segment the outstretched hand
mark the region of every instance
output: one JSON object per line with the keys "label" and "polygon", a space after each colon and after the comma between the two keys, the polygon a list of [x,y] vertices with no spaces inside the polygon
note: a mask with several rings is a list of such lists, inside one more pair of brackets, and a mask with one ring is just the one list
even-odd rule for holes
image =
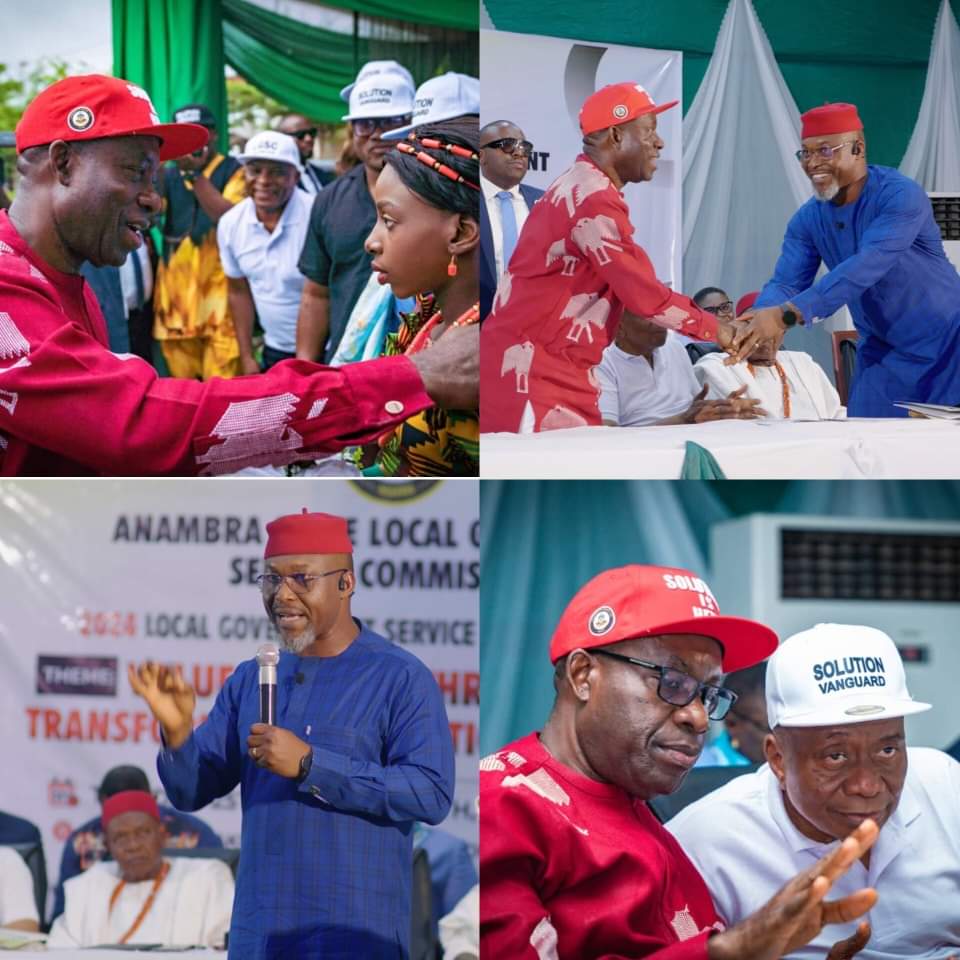
{"label": "outstretched hand", "polygon": [[128,679],[133,692],[145,700],[156,720],[160,723],[168,746],[176,749],[189,737],[193,724],[193,712],[197,696],[191,685],[185,681],[179,666],[175,669],[148,661],[138,667],[132,663],[128,665]]}
{"label": "outstretched hand", "polygon": [[787,328],[783,321],[783,311],[781,307],[775,306],[746,311],[735,320],[730,344],[719,343],[730,354],[724,361],[725,365],[731,365],[748,359],[760,342],[777,340]]}

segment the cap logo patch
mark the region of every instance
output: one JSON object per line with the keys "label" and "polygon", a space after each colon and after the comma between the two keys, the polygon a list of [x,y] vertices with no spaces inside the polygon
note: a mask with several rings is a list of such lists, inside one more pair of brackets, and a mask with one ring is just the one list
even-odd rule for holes
{"label": "cap logo patch", "polygon": [[611,607],[605,605],[598,608],[593,612],[589,620],[588,627],[590,633],[594,636],[602,636],[610,632],[615,624],[616,620],[615,614]]}
{"label": "cap logo patch", "polygon": [[828,660],[812,665],[812,676],[822,694],[867,687],[886,687],[886,676],[882,658],[875,656],[851,656]]}
{"label": "cap logo patch", "polygon": [[885,712],[885,707],[878,705],[860,705],[848,708],[843,712],[847,715],[856,716],[872,715]]}
{"label": "cap logo patch", "polygon": [[177,123],[199,123],[201,118],[200,110],[196,108],[190,108],[188,109],[177,111],[175,118]]}
{"label": "cap logo patch", "polygon": [[93,111],[89,108],[85,106],[80,106],[71,110],[67,118],[67,124],[70,129],[76,132],[85,132],[93,125],[95,117]]}
{"label": "cap logo patch", "polygon": [[612,112],[614,117],[618,119],[624,119],[628,114],[628,108],[622,104],[618,104],[613,108]]}

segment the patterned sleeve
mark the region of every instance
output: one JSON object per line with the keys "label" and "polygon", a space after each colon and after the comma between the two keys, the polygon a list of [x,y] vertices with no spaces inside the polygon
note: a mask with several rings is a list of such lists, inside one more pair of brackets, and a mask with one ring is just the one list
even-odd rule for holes
{"label": "patterned sleeve", "polygon": [[114,354],[65,316],[47,281],[20,256],[0,254],[0,473],[16,471],[16,461],[7,461],[9,437],[58,454],[100,473],[119,475],[170,474],[224,474],[255,465],[281,465],[372,440],[432,403],[412,362],[406,357],[384,358],[334,369],[303,361],[287,361],[258,376],[203,382],[158,377],[154,369],[138,357]]}

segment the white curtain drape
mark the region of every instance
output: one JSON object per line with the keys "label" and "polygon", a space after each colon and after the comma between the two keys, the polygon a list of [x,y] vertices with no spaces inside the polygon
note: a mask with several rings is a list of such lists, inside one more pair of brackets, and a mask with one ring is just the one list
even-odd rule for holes
{"label": "white curtain drape", "polygon": [[935,28],[923,97],[915,128],[900,166],[901,172],[917,181],[929,192],[960,192],[960,30],[948,0],[942,0]]}

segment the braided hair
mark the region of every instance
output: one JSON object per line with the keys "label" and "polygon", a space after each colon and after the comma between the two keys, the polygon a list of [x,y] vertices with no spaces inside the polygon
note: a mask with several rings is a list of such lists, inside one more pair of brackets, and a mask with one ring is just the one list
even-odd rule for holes
{"label": "braided hair", "polygon": [[[432,169],[414,156],[396,150],[388,153],[385,160],[395,171],[405,186],[430,205],[438,209],[467,216],[479,222],[480,190],[457,182]],[[461,156],[452,152],[423,146],[421,141],[426,137],[468,149],[476,154],[479,148],[479,126],[477,117],[469,116],[417,128],[416,139],[409,142],[419,150],[438,160],[474,185],[479,184],[479,161]]]}

